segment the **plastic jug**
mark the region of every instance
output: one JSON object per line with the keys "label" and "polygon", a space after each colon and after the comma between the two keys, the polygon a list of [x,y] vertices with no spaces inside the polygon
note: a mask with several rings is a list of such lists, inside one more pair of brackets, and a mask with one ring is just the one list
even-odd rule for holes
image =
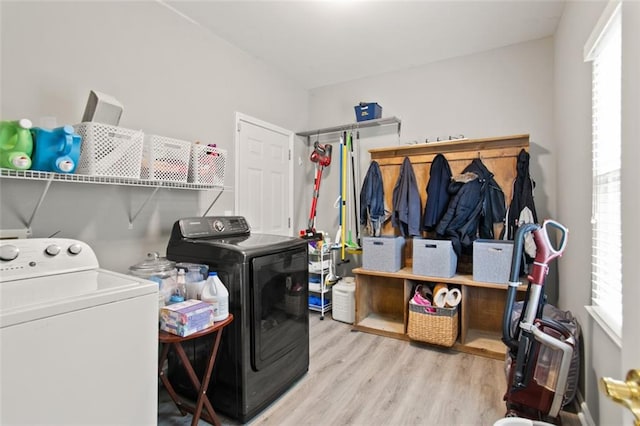
{"label": "plastic jug", "polygon": [[185,272],[183,269],[179,269],[177,273],[176,282],[176,288],[174,293],[172,294],[170,299],[171,303],[175,303],[182,302],[186,300],[186,289]]}
{"label": "plastic jug", "polygon": [[214,321],[221,321],[225,319],[229,316],[229,294],[226,288],[215,272],[210,272],[202,291],[201,300],[208,303],[212,304],[214,309]]}
{"label": "plastic jug", "polygon": [[17,121],[0,121],[0,167],[5,168],[21,170],[26,170],[30,168],[32,164],[31,157],[33,150],[33,139],[30,131],[32,124],[30,120],[26,119],[22,119]]}
{"label": "plastic jug", "polygon": [[32,157],[32,169],[60,173],[73,173],[77,166],[80,155],[81,138],[78,134],[74,133],[74,129],[71,125],[66,125],[52,130],[43,128],[36,127],[31,131],[34,141],[34,151]]}

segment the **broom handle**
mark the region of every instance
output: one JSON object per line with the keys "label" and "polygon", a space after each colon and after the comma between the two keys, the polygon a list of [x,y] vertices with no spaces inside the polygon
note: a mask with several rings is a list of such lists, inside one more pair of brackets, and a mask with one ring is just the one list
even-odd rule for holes
{"label": "broom handle", "polygon": [[[360,246],[360,235],[358,221],[357,191],[356,187],[357,183],[356,180],[355,163],[353,149],[353,141],[351,137],[349,139],[350,156],[351,158],[352,177],[353,199],[352,204],[353,202],[356,233],[356,242],[359,248]],[[357,139],[359,142],[359,131],[357,131]]]}
{"label": "broom handle", "polygon": [[347,151],[347,146],[346,142],[347,134],[345,131],[343,140],[344,142],[342,146],[342,154],[343,162],[342,160],[341,181],[342,185],[341,190],[341,215],[342,219],[341,238],[341,260],[344,261],[346,257],[345,258],[346,236],[346,225],[345,221],[346,215],[346,182],[347,174],[346,176],[347,157],[346,159]]}

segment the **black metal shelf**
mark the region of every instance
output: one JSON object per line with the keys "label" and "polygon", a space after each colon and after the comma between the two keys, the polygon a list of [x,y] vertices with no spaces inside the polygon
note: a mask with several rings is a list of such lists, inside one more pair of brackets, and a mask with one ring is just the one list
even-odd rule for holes
{"label": "black metal shelf", "polygon": [[397,125],[398,134],[400,134],[401,124],[401,120],[396,117],[387,117],[383,118],[358,122],[314,130],[309,131],[297,132],[296,135],[304,137],[309,137],[315,135],[335,133],[343,131],[360,129],[378,126],[393,125]]}

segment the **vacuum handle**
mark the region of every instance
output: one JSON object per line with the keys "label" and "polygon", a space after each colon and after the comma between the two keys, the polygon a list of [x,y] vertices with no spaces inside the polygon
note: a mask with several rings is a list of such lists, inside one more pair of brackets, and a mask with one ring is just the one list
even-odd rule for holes
{"label": "vacuum handle", "polygon": [[[536,256],[535,261],[543,264],[547,264],[554,259],[562,255],[566,247],[567,241],[568,229],[557,221],[551,220],[545,220],[541,228],[534,233],[534,237],[536,244]],[[549,228],[554,228],[560,232],[560,241],[556,249],[550,241],[548,232]]]}
{"label": "vacuum handle", "polygon": [[521,262],[525,237],[527,233],[535,231],[539,229],[540,225],[532,223],[527,223],[518,228],[514,238],[514,242],[510,275],[509,282],[509,287],[507,293],[507,300],[505,304],[505,309],[503,317],[503,334],[502,341],[512,350],[518,349],[518,340],[512,336],[511,327],[511,320],[513,308],[515,302],[517,291],[519,284]]}
{"label": "vacuum handle", "polygon": [[[562,255],[566,247],[568,231],[566,227],[555,221],[551,220],[546,220],[543,224],[541,228],[533,233],[536,249],[536,254],[529,277],[529,282],[536,285],[543,286],[549,270],[549,263],[553,260]],[[560,232],[560,241],[557,247],[554,247],[549,238],[548,230],[554,228]]]}
{"label": "vacuum handle", "polygon": [[538,224],[532,223],[527,223],[520,226],[517,230],[514,239],[512,258],[510,276],[510,285],[513,283],[519,283],[521,265],[524,246],[524,242],[526,235],[530,232],[534,233],[542,227]]}

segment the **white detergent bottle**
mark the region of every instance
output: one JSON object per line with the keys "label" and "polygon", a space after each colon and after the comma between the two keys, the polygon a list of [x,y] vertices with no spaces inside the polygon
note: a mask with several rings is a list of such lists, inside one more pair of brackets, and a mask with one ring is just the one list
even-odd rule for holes
{"label": "white detergent bottle", "polygon": [[216,272],[210,272],[202,291],[201,300],[208,303],[212,304],[214,309],[214,321],[221,321],[225,319],[229,316],[229,296],[228,291],[218,276]]}

